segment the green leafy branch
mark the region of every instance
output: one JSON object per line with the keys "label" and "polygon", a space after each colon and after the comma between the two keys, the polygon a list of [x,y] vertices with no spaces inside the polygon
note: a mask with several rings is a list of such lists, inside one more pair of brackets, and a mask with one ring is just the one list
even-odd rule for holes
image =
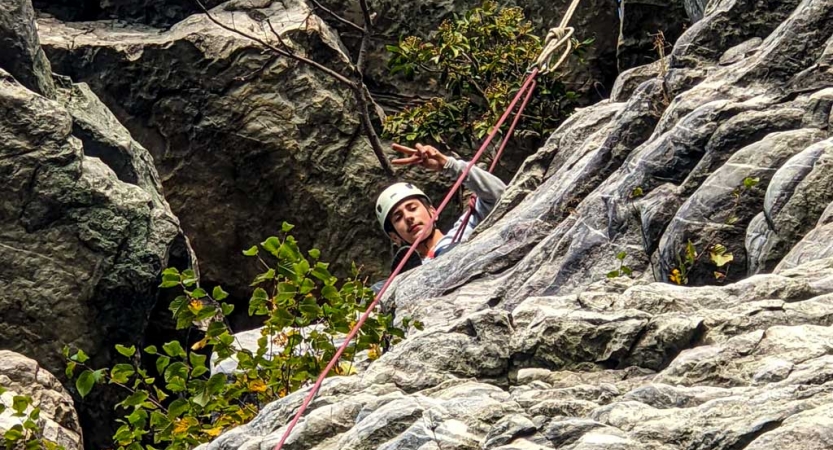
{"label": "green leafy branch", "polygon": [[[386,47],[392,56],[388,63],[392,74],[400,74],[409,79],[423,73],[439,83],[448,91],[446,96],[433,98],[419,105],[408,107],[397,114],[388,116],[384,122],[383,135],[389,139],[411,141],[430,141],[454,148],[465,146],[472,148],[475,141],[483,137],[509,104],[512,98],[519,89],[528,69],[542,51],[542,43],[520,8],[502,8],[494,1],[489,0],[457,19],[443,22],[427,40],[412,35]],[[577,94],[569,90],[554,76],[541,76],[536,92],[526,110],[525,120],[519,126],[519,130],[532,130],[543,136],[553,130],[574,108]],[[592,38],[582,42],[574,41],[574,54],[581,59]]]}
{"label": "green leafy branch", "polygon": [[[203,337],[186,349],[179,341],[168,342],[159,349],[152,345],[143,349],[147,360],[154,360],[151,366],[143,365],[135,347],[116,346],[116,350],[131,362],[96,370],[86,365],[89,358],[83,351],[65,349],[68,377],[75,377],[76,390],[85,398],[96,384],[113,384],[125,390],[129,395],[116,406],[125,411],[113,440],[119,449],[137,450],[145,448],[187,449],[212,439],[227,429],[249,421],[267,403],[308,385],[316,379],[336,351],[336,339],[345,335],[372,301],[373,293],[360,278],[358,269],[353,265],[351,278],[340,280],[329,273],[329,264],[320,261],[320,250],[302,252],[293,236],[289,235],[293,225],[283,223],[281,236],[272,236],[242,253],[255,259],[264,270],[250,283],[253,289],[248,306],[249,315],[262,317],[265,321],[255,350],[241,348],[224,318],[233,312],[233,305],[224,302],[229,294],[218,285],[209,292],[201,287],[194,271],[169,268],[162,272],[161,288],[177,288],[183,292],[171,302],[169,308],[180,330],[208,322]],[[368,318],[360,330],[356,341],[348,344],[343,360],[327,376],[355,374],[354,362],[359,353],[369,360],[377,358],[392,345],[404,338],[404,330],[394,326],[392,315],[377,313]],[[212,373],[207,363],[209,354],[216,365],[231,358],[237,362],[232,374]],[[405,328],[412,322],[403,320]]]}

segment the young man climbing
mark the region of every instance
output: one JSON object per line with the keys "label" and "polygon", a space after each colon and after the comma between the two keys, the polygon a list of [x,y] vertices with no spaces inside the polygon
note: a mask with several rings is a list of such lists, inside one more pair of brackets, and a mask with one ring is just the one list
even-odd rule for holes
{"label": "young man climbing", "polygon": [[[421,190],[409,183],[396,183],[384,190],[377,199],[375,211],[379,224],[392,240],[399,245],[413,245],[425,227],[431,226],[431,219],[435,209],[427,195]],[[458,219],[451,229],[444,233],[439,230],[435,224],[425,239],[419,242],[416,251],[424,264],[452,247],[454,237],[463,226],[462,240],[466,240],[478,223],[486,217],[495,205],[507,187],[500,179],[488,172],[473,166],[463,184],[477,195],[474,212],[467,218],[465,213]],[[407,157],[392,160],[395,165],[419,165],[427,169],[445,174],[452,178],[459,177],[468,163],[445,155],[432,146],[417,144],[415,150],[393,143],[393,148]]]}

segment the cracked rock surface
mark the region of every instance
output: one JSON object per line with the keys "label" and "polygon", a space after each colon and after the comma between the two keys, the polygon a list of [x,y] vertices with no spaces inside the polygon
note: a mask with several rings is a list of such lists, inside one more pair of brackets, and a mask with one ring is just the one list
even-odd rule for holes
{"label": "cracked rock surface", "polygon": [[[833,408],[833,216],[829,87],[833,86],[833,0],[752,1],[722,0],[685,5],[704,16],[683,34],[665,61],[622,73],[611,99],[575,113],[522,167],[497,208],[473,240],[400,277],[383,300],[384,307],[427,324],[355,377],[328,379],[284,449],[653,449],[833,449],[830,419]],[[202,446],[203,450],[270,448],[278,441],[306,392],[301,390],[266,407],[254,421]],[[718,242],[734,255],[728,271],[703,256],[688,266],[688,287],[668,283],[690,245],[699,256]],[[632,276],[607,278],[620,265],[627,266]]]}

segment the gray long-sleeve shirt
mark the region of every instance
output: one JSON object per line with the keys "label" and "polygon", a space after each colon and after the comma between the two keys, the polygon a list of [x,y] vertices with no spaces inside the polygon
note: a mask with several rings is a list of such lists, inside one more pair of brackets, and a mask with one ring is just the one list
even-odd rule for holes
{"label": "gray long-sleeve shirt", "polygon": [[[460,228],[465,226],[461,240],[466,241],[475,228],[492,210],[502,195],[506,187],[502,180],[490,173],[477,167],[473,166],[463,184],[476,194],[477,198],[474,211],[469,217],[468,221],[464,224],[465,213],[457,220],[451,229],[447,231],[442,239],[432,249],[431,255],[440,255],[451,243]],[[449,157],[441,173],[456,180],[465,169],[468,162]],[[433,259],[433,257],[423,258],[423,263]]]}

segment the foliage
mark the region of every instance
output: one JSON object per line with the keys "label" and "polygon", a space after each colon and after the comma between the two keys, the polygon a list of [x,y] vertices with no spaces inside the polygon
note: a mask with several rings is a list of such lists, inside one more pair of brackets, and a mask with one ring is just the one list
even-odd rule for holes
{"label": "foliage", "polygon": [[[705,245],[706,251],[699,253],[692,242],[688,240],[681,257],[677,256],[677,267],[673,268],[669,276],[669,282],[680,285],[687,285],[689,281],[688,275],[704,254],[709,254],[709,261],[716,267],[713,271],[715,279],[719,282],[724,281],[728,275],[731,263],[735,258],[725,245],[717,242],[713,239]],[[743,181],[741,186],[733,190],[732,194],[734,198],[733,204],[724,223],[727,226],[733,226],[739,219],[736,214],[743,194],[749,191],[761,181],[758,177],[746,177]]]}
{"label": "foliage", "polygon": [[622,276],[632,276],[633,272],[632,268],[624,264],[624,261],[628,254],[624,251],[617,252],[616,258],[619,262],[619,267],[607,273],[607,278],[614,278]]}
{"label": "foliage", "polygon": [[[2,436],[5,450],[21,449],[30,450],[61,450],[65,448],[50,440],[45,439],[38,423],[41,410],[34,406],[32,398],[26,395],[14,395],[12,399],[12,404],[7,406],[4,402],[0,400],[0,414],[4,413],[10,405],[12,409],[12,417],[17,418],[19,423],[14,425],[4,432]],[[6,389],[0,386],[0,395],[6,393]]]}
{"label": "foliage", "polygon": [[[485,135],[507,107],[514,95],[519,89],[528,69],[541,52],[542,44],[520,8],[500,8],[495,1],[487,0],[481,6],[452,21],[446,21],[426,40],[413,36],[404,38],[396,45],[386,46],[393,55],[389,62],[391,73],[400,73],[409,78],[422,74],[428,75],[447,89],[447,96],[433,98],[418,106],[409,107],[397,114],[386,117],[383,136],[395,140],[432,142],[455,148],[468,147]],[[533,130],[543,135],[553,130],[574,108],[575,92],[568,91],[557,77],[550,75],[538,77],[538,87],[525,112],[526,120],[519,123],[518,130]],[[592,40],[574,43],[579,58]]]}
{"label": "foliage", "polygon": [[[200,287],[194,271],[169,268],[163,271],[161,288],[182,288],[182,294],[169,305],[179,328],[187,328],[196,323],[208,323],[204,337],[186,349],[179,341],[168,342],[160,349],[150,345],[143,352],[156,360],[151,369],[139,363],[136,347],[117,346],[116,350],[131,361],[95,371],[85,364],[89,358],[81,351],[64,350],[68,360],[67,375],[73,377],[80,368],[75,384],[80,395],[85,397],[97,382],[121,386],[130,394],[117,406],[124,414],[113,440],[119,449],[155,448],[187,449],[212,439],[225,430],[250,420],[264,404],[306,386],[317,378],[336,351],[336,339],[348,332],[373,299],[373,292],[360,280],[358,270],[353,265],[352,278],[341,281],[329,273],[329,264],[319,261],[320,251],[313,249],[304,254],[289,233],[293,226],[284,222],[281,237],[272,236],[242,253],[258,261],[265,270],[253,280],[248,314],[265,318],[256,352],[239,348],[223,317],[231,313],[233,306],[222,301],[229,295],[220,287],[214,287],[211,293]],[[327,375],[349,375],[354,373],[353,360],[361,351],[369,359],[378,358],[389,346],[404,337],[404,330],[394,327],[392,315],[377,314],[368,318],[354,341],[346,349],[339,364]],[[209,373],[206,354],[213,354],[218,362],[231,358],[237,360],[237,370],[231,375]]]}

